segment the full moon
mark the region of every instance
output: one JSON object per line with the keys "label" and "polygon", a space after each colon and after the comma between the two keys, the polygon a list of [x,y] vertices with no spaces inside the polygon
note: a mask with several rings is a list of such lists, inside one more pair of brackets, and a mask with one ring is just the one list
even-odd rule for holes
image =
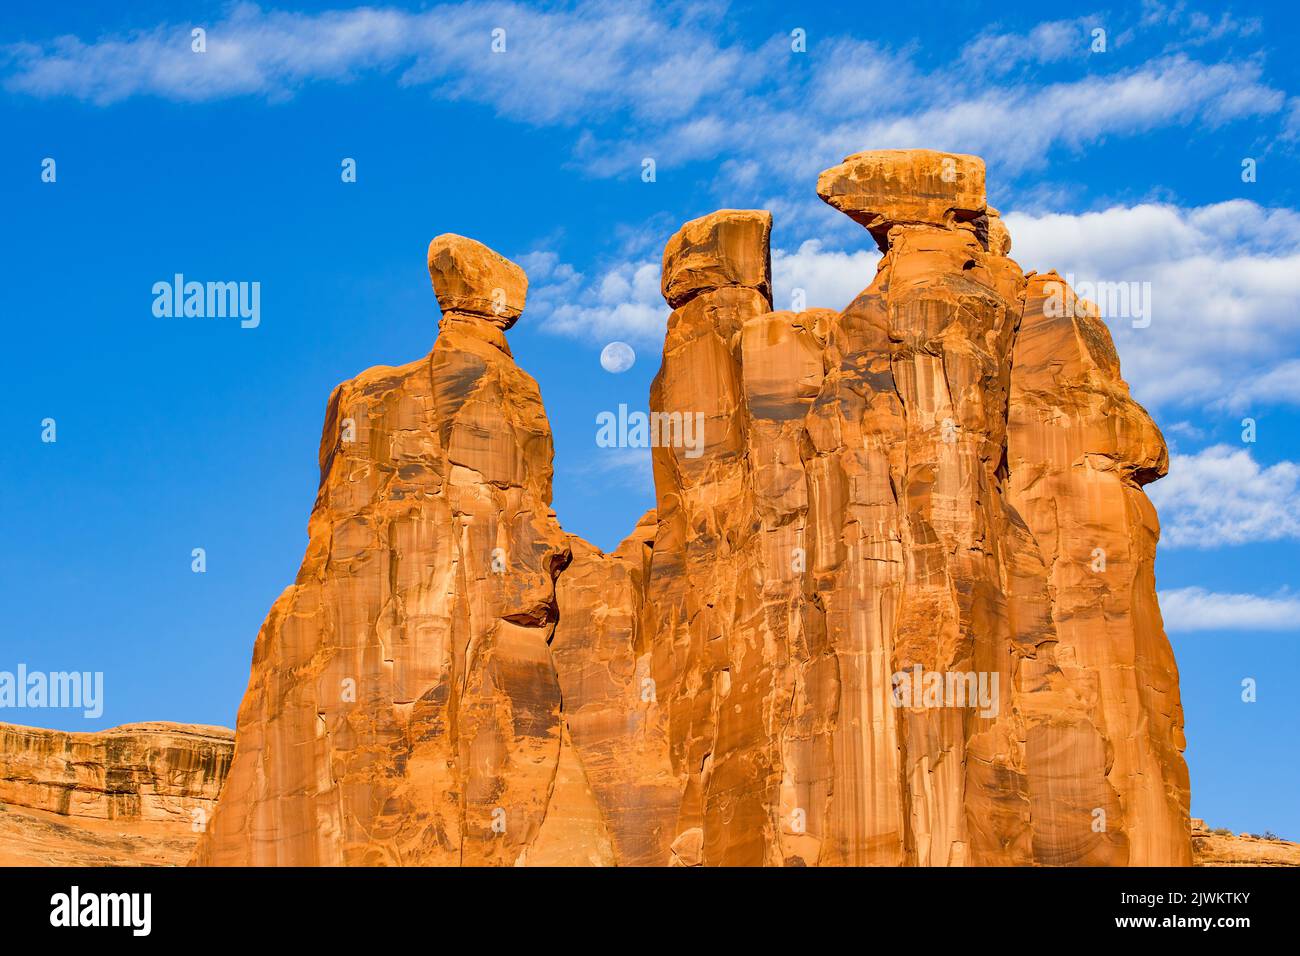
{"label": "full moon", "polygon": [[605,370],[612,373],[621,373],[627,371],[634,364],[636,356],[634,351],[627,343],[616,341],[605,346],[600,355],[600,363]]}

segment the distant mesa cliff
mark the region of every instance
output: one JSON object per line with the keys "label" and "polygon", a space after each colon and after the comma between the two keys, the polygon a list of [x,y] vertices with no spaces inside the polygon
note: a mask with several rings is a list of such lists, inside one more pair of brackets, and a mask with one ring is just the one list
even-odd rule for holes
{"label": "distant mesa cliff", "polygon": [[667,422],[703,416],[703,451],[666,440],[653,449],[656,506],[611,554],[563,531],[551,506],[553,440],[537,383],[515,364],[505,334],[525,309],[525,272],[477,241],[447,234],[432,241],[427,262],[443,316],[431,354],[403,366],[372,368],[333,391],[320,445],[321,478],[302,567],[258,633],[228,778],[191,860],[200,865],[1189,865],[1194,860],[1177,670],[1156,601],[1153,567],[1159,523],[1142,486],[1166,474],[1167,448],[1149,415],[1130,398],[1106,324],[1053,273],[1026,276],[1011,258],[1008,229],[985,199],[983,161],[970,156],[914,150],[861,152],[821,175],[818,194],[869,230],[884,254],[874,279],[844,310],[773,311],[767,211],[722,210],[684,224],[665,248],[661,288],[672,310],[649,406]]}
{"label": "distant mesa cliff", "polygon": [[1235,834],[1223,829],[1209,830],[1200,819],[1192,819],[1193,847],[1195,864],[1199,866],[1278,866],[1295,867],[1300,866],[1300,844],[1283,840],[1271,835]]}
{"label": "distant mesa cliff", "polygon": [[226,728],[162,723],[131,724],[96,733],[69,733],[0,723],[0,866],[149,865],[184,865],[214,808],[233,756],[234,734]]}

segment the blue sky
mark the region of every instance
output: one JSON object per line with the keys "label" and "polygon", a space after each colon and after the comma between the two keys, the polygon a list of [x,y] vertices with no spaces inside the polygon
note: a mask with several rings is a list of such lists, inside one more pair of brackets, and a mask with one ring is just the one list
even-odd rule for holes
{"label": "blue sky", "polygon": [[[530,303],[509,337],[519,363],[539,380],[556,438],[556,509],[565,528],[610,548],[653,502],[646,457],[595,447],[595,413],[621,404],[644,409],[667,311],[657,291],[662,244],[681,222],[720,207],[771,208],[777,306],[802,287],[811,306],[842,307],[871,280],[877,255],[867,233],[816,199],[816,173],[860,148],[923,147],[979,153],[987,160],[990,201],[1004,212],[1021,265],[1094,280],[1151,282],[1151,324],[1111,323],[1133,394],[1153,412],[1173,450],[1172,476],[1150,487],[1165,527],[1157,578],[1182,677],[1195,814],[1217,825],[1300,837],[1298,538],[1300,534],[1300,194],[1296,173],[1300,120],[1300,30],[1286,4],[1093,6],[939,3],[918,17],[909,4],[847,5],[790,13],[781,5],[503,4],[254,7],[220,3],[8,4],[0,15],[0,106],[5,332],[0,544],[0,670],[103,670],[107,687],[100,720],[63,710],[0,712],[5,720],[81,730],[159,719],[233,725],[258,626],[302,559],[324,404],[333,385],[372,365],[405,363],[428,352],[439,318],[423,260],[429,238],[444,231],[474,236],[527,266]],[[151,287],[179,272],[191,279],[260,282],[261,320],[155,318]],[[633,345],[638,361],[621,375],[600,368],[599,350],[615,339]],[[207,573],[190,571],[194,547],[206,549]],[[56,419],[57,442],[41,442],[43,419]],[[206,30],[206,53],[192,52],[192,28]],[[342,182],[343,158],[356,160],[357,182]],[[806,31],[806,53],[790,49],[794,29]],[[1257,701],[1241,701],[1245,678],[1257,682]],[[495,28],[505,29],[505,53],[491,52]],[[1255,420],[1255,442],[1242,441],[1242,419]],[[655,182],[642,181],[643,159],[655,160]],[[55,182],[42,182],[44,159],[55,160]]]}

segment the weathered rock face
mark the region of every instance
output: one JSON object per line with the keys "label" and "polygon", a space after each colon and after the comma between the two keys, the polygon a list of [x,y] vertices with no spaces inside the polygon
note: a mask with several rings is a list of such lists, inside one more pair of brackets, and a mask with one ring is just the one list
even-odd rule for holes
{"label": "weathered rock face", "polygon": [[184,865],[216,804],[233,752],[235,735],[225,728],[146,722],[94,733],[69,733],[0,723],[0,866],[93,865]]}
{"label": "weathered rock face", "polygon": [[[840,703],[831,720],[834,778],[827,810],[827,863],[940,864],[1024,862],[1025,797],[1016,734],[1010,724],[1015,662],[1012,647],[1038,640],[1033,614],[1018,634],[1002,584],[1009,576],[1009,525],[996,474],[1006,431],[1007,359],[1017,316],[1018,276],[983,248],[974,229],[899,221],[913,215],[878,202],[876,214],[888,248],[875,280],[833,324],[827,378],[807,422],[814,517],[812,583],[826,618],[829,645],[837,664]],[[926,674],[947,681],[949,674],[985,676],[988,698],[985,707],[917,705]],[[896,706],[893,674],[912,673],[908,706]],[[859,169],[877,176],[880,164],[867,162]]]}
{"label": "weathered rock face", "polygon": [[663,712],[656,698],[647,632],[642,625],[644,581],[656,526],[654,512],[650,512],[618,550],[606,556],[580,538],[570,537],[573,561],[560,576],[556,595],[562,611],[551,648],[563,697],[564,719],[599,812],[608,829],[614,860],[622,865],[657,866],[667,860],[681,797],[681,781],[672,766]]}
{"label": "weathered rock face", "polygon": [[768,213],[725,209],[685,224],[665,248],[662,291],[672,310],[651,401],[656,507],[611,555],[561,531],[550,508],[551,436],[535,383],[514,364],[503,334],[525,306],[522,270],[476,242],[446,235],[430,244],[429,269],[444,315],[431,356],[401,368],[374,368],[335,390],[320,451],[322,478],[303,567],[259,634],[229,783],[194,860],[200,864],[945,865],[1185,864],[1192,861],[1177,672],[1158,617],[1152,568],[1158,525],[1140,486],[1164,473],[1165,446],[1149,417],[1128,397],[1104,324],[1061,289],[1069,314],[1059,319],[1046,304],[1054,277],[1021,274],[1004,223],[986,203],[979,158],[914,150],[857,153],[820,177],[820,195],[870,230],[884,253],[875,278],[844,311],[772,312]]}
{"label": "weathered rock face", "polygon": [[929,150],[879,150],[858,153],[846,158],[843,163],[823,172],[818,181],[817,190],[822,199],[868,229],[884,251],[889,228],[897,224],[948,227],[960,222],[984,221],[987,217],[983,160],[975,156],[934,152]]}
{"label": "weathered rock face", "polygon": [[1096,768],[1076,761],[1097,736],[1105,739],[1106,780],[1118,799],[1119,827],[1127,838],[1128,855],[1102,861],[1147,865],[1190,864],[1188,775],[1181,754],[1185,746],[1176,667],[1155,598],[1154,563],[1159,522],[1141,486],[1167,474],[1166,444],[1148,414],[1130,398],[1109,332],[1092,304],[1077,299],[1055,272],[1029,278],[1013,365],[1009,455],[1009,497],[1033,533],[1049,571],[1058,642],[1053,657],[1077,692],[1044,715],[1041,745],[1077,759],[1057,761],[1051,785],[1052,803],[1082,817],[1096,803]]}
{"label": "weathered rock face", "polygon": [[[801,539],[804,498],[796,423],[814,396],[823,371],[810,327],[817,314],[771,313],[768,239],[771,218],[763,212],[723,211],[687,224],[668,244],[662,273],[666,297],[676,307],[669,318],[663,364],[651,388],[650,407],[666,421],[702,422],[703,442],[661,441],[654,454],[658,522],[646,582],[646,628],[653,636],[652,679],[668,723],[674,772],[684,785],[670,862],[683,865],[713,862],[736,866],[778,863],[783,859],[776,812],[782,798],[782,725],[790,718],[790,642],[801,640],[802,601],[789,555]],[[741,375],[748,355],[757,369],[752,383]],[[690,276],[691,295],[672,295]]]}

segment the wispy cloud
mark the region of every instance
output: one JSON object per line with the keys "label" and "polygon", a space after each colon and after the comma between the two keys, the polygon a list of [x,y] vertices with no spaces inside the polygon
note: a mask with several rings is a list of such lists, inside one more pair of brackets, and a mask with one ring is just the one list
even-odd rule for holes
{"label": "wispy cloud", "polygon": [[1102,138],[1137,134],[1198,121],[1209,128],[1243,117],[1279,113],[1286,95],[1263,84],[1258,64],[1205,64],[1177,54],[1133,69],[1040,87],[1025,85],[993,88],[913,114],[879,118],[863,128],[838,129],[830,137],[844,144],[846,133],[853,133],[855,142],[887,148],[911,146],[923,141],[934,148],[976,153],[1015,170],[1045,166],[1049,150],[1060,147],[1077,150]]}
{"label": "wispy cloud", "polygon": [[1144,0],[1140,26],[1147,28],[1153,27],[1175,31],[1175,36],[1168,42],[1170,47],[1201,46],[1226,39],[1250,37],[1258,35],[1264,25],[1259,17],[1239,17],[1228,11],[1223,11],[1215,17],[1189,7],[1184,1],[1166,4],[1151,0]]}
{"label": "wispy cloud", "polygon": [[1041,64],[1070,59],[1085,59],[1090,55],[1093,38],[1090,31],[1101,26],[1101,17],[1095,16],[1040,22],[1026,32],[1002,32],[995,29],[986,30],[965,46],[961,54],[962,63],[972,70],[985,73],[1004,74],[1026,63]]}
{"label": "wispy cloud", "polygon": [[1164,547],[1206,548],[1300,538],[1300,465],[1289,460],[1262,467],[1247,449],[1217,444],[1192,455],[1172,455],[1168,477],[1145,488],[1160,514]]}
{"label": "wispy cloud", "polygon": [[530,279],[528,317],[546,331],[599,344],[621,339],[635,344],[658,346],[662,341],[669,310],[661,294],[661,264],[654,260],[617,262],[591,276],[586,276],[551,252],[534,252],[519,259]]}
{"label": "wispy cloud", "polygon": [[587,464],[574,469],[586,479],[600,485],[615,485],[653,496],[654,492],[652,455],[650,448],[598,448],[588,460]]}
{"label": "wispy cloud", "polygon": [[[20,43],[4,48],[12,68],[5,80],[6,89],[39,97],[70,96],[105,106],[140,94],[191,102],[246,95],[284,98],[307,81],[346,80],[365,70],[389,68],[402,57],[409,56],[428,40],[428,31],[417,17],[393,9],[363,8],[310,15],[264,11],[252,4],[237,4],[225,19],[214,23],[173,23],[87,41],[66,34],[44,44]],[[206,30],[205,52],[194,52],[191,34],[194,27]]]}
{"label": "wispy cloud", "polygon": [[[507,118],[533,124],[582,126],[574,161],[596,176],[628,174],[648,155],[666,169],[696,160],[716,160],[744,142],[765,176],[739,165],[732,168],[757,185],[775,177],[803,185],[828,160],[862,148],[927,146],[978,153],[1010,170],[1041,167],[1052,148],[1078,149],[1100,139],[1195,123],[1209,128],[1242,117],[1283,115],[1287,96],[1265,83],[1257,60],[1200,61],[1179,52],[1136,66],[1097,60],[1080,76],[1037,86],[1021,75],[1008,84],[1002,67],[1013,63],[1046,64],[1087,51],[1089,19],[1044,22],[1023,34],[991,33],[975,38],[956,63],[923,69],[910,51],[843,36],[813,37],[807,53],[796,53],[783,32],[758,43],[736,39],[726,17],[713,6],[620,4],[599,0],[542,9],[503,0],[442,4],[422,11],[372,6],[307,14],[264,10],[239,3],[222,19],[205,24],[176,22],[88,40],[71,36],[4,47],[6,89],[35,97],[70,96],[106,106],[137,95],[191,102],[251,95],[283,100],[311,82],[345,82],[368,73],[389,73],[402,85],[431,87],[439,97],[483,104]],[[191,27],[207,29],[207,53],[191,53]],[[494,31],[503,31],[504,52],[493,52]]]}
{"label": "wispy cloud", "polygon": [[1160,426],[1171,452],[1178,452],[1180,438],[1197,443],[1205,437],[1205,430],[1187,420],[1181,420],[1170,423],[1165,423]]}
{"label": "wispy cloud", "polygon": [[1300,631],[1300,599],[1285,593],[1270,597],[1251,594],[1215,593],[1197,586],[1160,591],[1158,597],[1166,630],[1170,633],[1231,630],[1272,631]]}
{"label": "wispy cloud", "polygon": [[[366,71],[396,73],[399,83],[436,85],[441,96],[491,104],[504,116],[535,123],[571,123],[596,111],[625,108],[647,120],[671,120],[693,110],[698,99],[722,89],[740,54],[719,47],[710,33],[689,22],[670,23],[643,7],[588,3],[568,9],[538,10],[526,5],[492,1],[441,5],[419,13],[377,6],[309,14],[264,10],[250,3],[235,4],[225,18],[214,22],[178,22],[87,41],[64,35],[44,44],[13,44],[5,49],[12,68],[4,83],[9,90],[37,96],[72,96],[105,106],[139,94],[183,101],[200,101],[247,95],[287,98],[309,81],[347,81]],[[190,31],[196,26],[206,30],[206,52],[193,52]]]}

